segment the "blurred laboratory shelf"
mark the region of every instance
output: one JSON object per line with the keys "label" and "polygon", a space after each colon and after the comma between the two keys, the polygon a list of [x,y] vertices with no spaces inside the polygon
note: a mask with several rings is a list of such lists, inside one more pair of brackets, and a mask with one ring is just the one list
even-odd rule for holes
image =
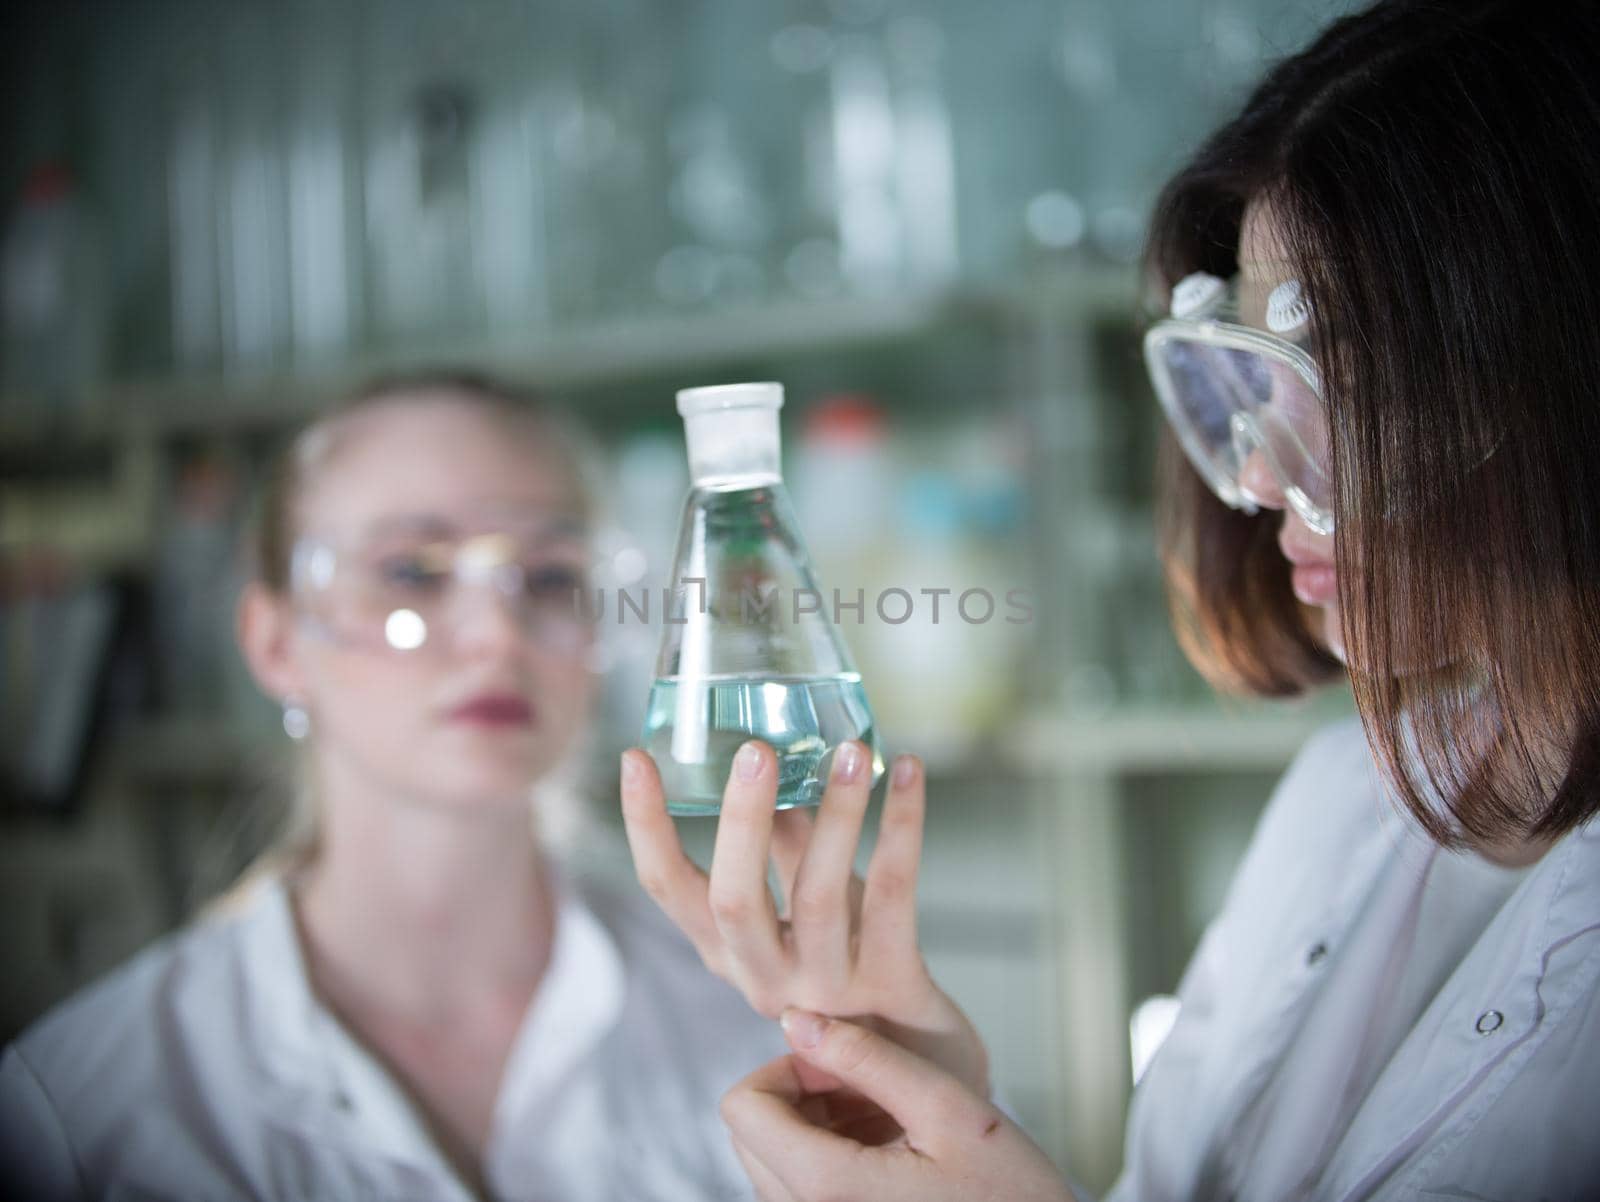
{"label": "blurred laboratory shelf", "polygon": [[1008,742],[1006,761],[1021,770],[1042,775],[1090,771],[1127,772],[1193,769],[1218,771],[1280,767],[1288,763],[1305,739],[1323,725],[1355,713],[1347,694],[1334,691],[1308,699],[1289,702],[1197,702],[1179,706],[1135,705],[1112,707],[1094,716],[1040,714],[1019,719]]}
{"label": "blurred laboratory shelf", "polygon": [[115,468],[117,436],[104,421],[72,416],[44,420],[19,416],[14,406],[0,401],[0,478],[11,483],[37,478],[92,477],[109,475]]}
{"label": "blurred laboratory shelf", "polygon": [[253,733],[224,718],[172,715],[142,719],[128,724],[115,738],[109,757],[129,783],[142,788],[219,786],[226,789],[251,762],[287,756],[291,752],[286,740]]}
{"label": "blurred laboratory shelf", "polygon": [[84,462],[90,449],[105,447],[131,435],[196,436],[279,429],[315,415],[332,400],[376,377],[440,364],[469,365],[557,393],[722,364],[757,363],[789,354],[819,355],[910,339],[947,327],[982,324],[1001,329],[1036,320],[1067,320],[1099,312],[1133,315],[1136,278],[1131,269],[1088,265],[1002,289],[967,287],[917,294],[845,297],[827,301],[784,301],[695,314],[626,317],[555,329],[506,330],[489,336],[415,341],[389,349],[303,362],[274,372],[226,372],[107,380],[89,403],[57,410],[25,397],[0,397],[0,457],[36,467]]}

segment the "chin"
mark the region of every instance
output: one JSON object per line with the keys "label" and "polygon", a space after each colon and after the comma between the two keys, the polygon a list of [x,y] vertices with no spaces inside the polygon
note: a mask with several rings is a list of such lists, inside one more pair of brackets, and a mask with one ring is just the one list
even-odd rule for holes
{"label": "chin", "polygon": [[514,749],[505,748],[473,755],[445,754],[434,759],[428,772],[426,794],[442,807],[465,814],[476,813],[487,815],[512,807],[528,805],[534,782],[546,768],[545,757],[534,754],[531,748]]}
{"label": "chin", "polygon": [[1340,610],[1335,606],[1326,606],[1321,611],[1321,641],[1326,649],[1343,664],[1348,664],[1341,627]]}
{"label": "chin", "polygon": [[488,773],[472,773],[457,779],[437,782],[433,795],[436,805],[460,815],[494,819],[522,812],[531,812],[533,789],[533,777],[529,775],[504,775]]}

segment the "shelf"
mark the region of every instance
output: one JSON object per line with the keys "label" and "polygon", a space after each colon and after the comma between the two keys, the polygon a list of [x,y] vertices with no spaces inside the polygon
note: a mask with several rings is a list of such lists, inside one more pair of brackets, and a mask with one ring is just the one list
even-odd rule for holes
{"label": "shelf", "polygon": [[1037,776],[1181,770],[1233,771],[1272,770],[1286,766],[1309,736],[1330,722],[1353,713],[1346,698],[1338,705],[1321,698],[1312,703],[1282,704],[1241,703],[1236,708],[1204,703],[1170,707],[1144,706],[1114,709],[1099,717],[1043,716],[1019,722],[1009,749],[1011,760]]}
{"label": "shelf", "polygon": [[109,749],[117,771],[130,782],[144,789],[165,786],[205,787],[234,785],[251,765],[269,756],[288,756],[287,743],[278,743],[263,734],[253,734],[223,719],[192,717],[159,717],[134,721],[113,735]]}
{"label": "shelf", "polygon": [[0,424],[0,478],[11,484],[38,479],[56,480],[66,476],[103,478],[115,470],[117,446],[115,436],[102,425],[88,426],[78,420],[31,426],[13,418]]}
{"label": "shelf", "polygon": [[442,364],[475,367],[554,391],[596,387],[646,376],[803,353],[819,354],[910,339],[954,322],[996,322],[1059,317],[1063,311],[1132,310],[1135,283],[1130,271],[1100,267],[1076,269],[1007,289],[960,288],[897,296],[780,303],[709,313],[605,320],[563,330],[506,330],[490,336],[410,341],[405,346],[344,359],[262,371],[147,378],[111,382],[100,390],[98,403],[56,418],[18,398],[0,398],[0,449],[23,453],[49,445],[103,442],[141,433],[170,437],[274,430],[312,417],[333,399],[380,375]]}

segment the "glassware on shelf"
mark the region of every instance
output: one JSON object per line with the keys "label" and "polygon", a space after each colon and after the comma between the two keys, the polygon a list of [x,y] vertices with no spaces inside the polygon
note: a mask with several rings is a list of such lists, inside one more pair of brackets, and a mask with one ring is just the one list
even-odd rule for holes
{"label": "glassware on shelf", "polygon": [[190,28],[174,20],[166,53],[170,60],[169,125],[166,152],[167,243],[169,249],[171,360],[179,374],[193,374],[219,367],[222,353],[221,237],[224,227],[221,211],[224,198],[222,132],[215,99],[219,88],[216,40],[211,24],[197,21]]}
{"label": "glassware on shelf", "polygon": [[[608,462],[609,494],[608,512],[616,525],[596,536],[600,563],[618,588],[638,589],[667,578],[676,542],[678,513],[662,499],[685,496],[688,488],[688,475],[677,420],[670,429],[650,424],[629,435]],[[651,607],[644,621],[617,627],[614,638],[601,641],[606,650],[603,708],[606,730],[638,731],[652,683],[663,617],[660,607]]]}
{"label": "glassware on shelf", "polygon": [[841,288],[869,295],[948,284],[958,270],[954,139],[942,83],[943,31],[934,21],[918,15],[885,20],[877,5],[836,5],[837,19],[827,26],[797,22],[781,27],[771,38],[771,54],[795,97],[788,118],[801,135],[797,147],[778,160],[780,171],[794,180],[779,191],[786,207],[780,226],[793,240],[782,261],[790,287],[805,296],[822,296]]}
{"label": "glassware on shelf", "polygon": [[417,83],[412,90],[394,99],[369,151],[366,188],[368,236],[372,270],[370,285],[375,334],[382,341],[429,333],[451,333],[481,327],[483,311],[479,259],[474,243],[470,147],[478,114],[477,95],[468,81],[445,77]]}
{"label": "glassware on shelf", "polygon": [[959,272],[954,142],[942,77],[946,45],[942,27],[928,18],[907,15],[890,21],[884,40],[893,95],[895,126],[895,187],[901,221],[904,278],[913,288],[928,289],[949,284]]}
{"label": "glassware on shelf", "polygon": [[359,340],[361,305],[359,270],[359,184],[353,151],[355,84],[348,66],[355,49],[354,13],[349,5],[310,4],[301,0],[291,32],[292,53],[288,82],[286,165],[291,345],[296,361],[329,361],[346,353]]}
{"label": "glassware on shelf", "polygon": [[635,315],[660,303],[653,279],[661,256],[674,242],[665,198],[670,182],[665,134],[672,115],[667,92],[681,68],[682,11],[643,0],[550,0],[533,7],[537,71],[527,72],[541,173],[540,218],[544,232],[551,311],[559,324],[579,324]]}
{"label": "glassware on shelf", "polygon": [[278,367],[291,342],[287,193],[283,115],[286,29],[267,10],[240,8],[222,22],[219,42],[221,134],[218,208],[222,362],[229,371],[256,373]]}
{"label": "glassware on shelf", "polygon": [[244,489],[243,471],[235,455],[221,445],[201,448],[179,463],[155,547],[152,584],[153,632],[159,659],[158,683],[164,710],[191,715],[214,712],[224,703],[233,654],[231,617],[240,580],[236,553],[240,504]]}
{"label": "glassware on shelf", "polygon": [[380,344],[423,336],[446,336],[482,330],[486,305],[475,203],[474,153],[481,131],[485,107],[481,10],[428,1],[398,5],[367,4],[359,43],[362,56],[366,286],[371,333]]}
{"label": "glassware on shelf", "polygon": [[769,206],[748,153],[741,144],[732,114],[716,103],[700,102],[681,109],[669,122],[668,143],[675,163],[668,194],[670,209],[687,237],[661,257],[656,272],[657,291],[664,300],[674,304],[746,302],[761,295],[767,287],[765,256],[771,224]]}
{"label": "glassware on shelf", "polygon": [[0,354],[0,374],[5,392],[13,399],[57,413],[67,406],[84,406],[99,378],[105,357],[108,308],[106,282],[101,267],[103,251],[96,214],[80,196],[72,178],[63,166],[45,163],[31,173],[0,241],[0,330],[4,330]]}
{"label": "glassware on shelf", "polygon": [[641,741],[659,767],[672,813],[716,814],[735,752],[750,737],[768,741],[779,758],[779,809],[819,803],[837,746],[859,739],[870,748],[874,783],[883,772],[883,759],[861,678],[831,619],[828,600],[818,585],[779,470],[778,410],[782,403],[782,386],[766,382],[693,389],[678,393],[678,410],[685,420],[692,486],[685,506],[669,588],[672,610],[667,614]]}

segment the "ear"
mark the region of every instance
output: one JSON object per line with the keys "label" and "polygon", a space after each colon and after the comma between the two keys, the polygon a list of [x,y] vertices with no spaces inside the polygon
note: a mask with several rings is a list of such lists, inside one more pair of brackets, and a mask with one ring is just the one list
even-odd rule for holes
{"label": "ear", "polygon": [[257,582],[250,582],[241,592],[236,611],[236,636],[241,653],[258,686],[274,701],[303,698],[303,681],[293,653],[294,616],[288,599]]}

